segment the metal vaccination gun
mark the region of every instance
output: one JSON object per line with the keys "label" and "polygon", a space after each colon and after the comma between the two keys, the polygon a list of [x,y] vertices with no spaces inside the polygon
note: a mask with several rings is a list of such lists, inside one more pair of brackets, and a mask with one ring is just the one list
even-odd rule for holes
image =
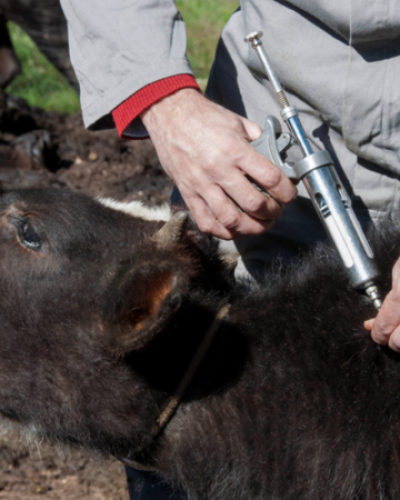
{"label": "metal vaccination gun", "polygon": [[[290,104],[272,68],[261,42],[262,31],[250,33],[245,39],[256,51],[281,106],[281,116],[289,128],[289,133],[282,133],[279,121],[274,116],[267,116],[266,125],[260,138],[251,143],[254,148],[265,156],[283,171],[289,178],[303,181],[323,225],[340,256],[353,287],[363,291],[370,299],[376,309],[380,309],[381,303],[379,291],[375,281],[379,275],[372,250],[352,208],[349,197],[335,170],[332,159],[328,151],[322,150],[315,152],[311,149],[310,142],[304,132],[298,114],[298,110]],[[282,155],[296,142],[305,157],[298,161],[283,160]]]}

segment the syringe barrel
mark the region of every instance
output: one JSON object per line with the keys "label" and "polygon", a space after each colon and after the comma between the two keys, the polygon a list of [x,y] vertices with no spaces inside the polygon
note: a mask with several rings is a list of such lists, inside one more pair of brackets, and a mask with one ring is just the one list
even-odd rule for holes
{"label": "syringe barrel", "polygon": [[353,287],[359,289],[365,289],[374,284],[379,274],[374,259],[374,254],[355,214],[346,191],[335,171],[333,166],[324,166],[311,171],[302,178],[315,208],[332,242],[337,249]]}

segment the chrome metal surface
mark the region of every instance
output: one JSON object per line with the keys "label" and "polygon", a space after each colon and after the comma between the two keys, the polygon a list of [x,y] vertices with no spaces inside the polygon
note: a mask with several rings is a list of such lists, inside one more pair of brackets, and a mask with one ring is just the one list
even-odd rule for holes
{"label": "chrome metal surface", "polygon": [[286,122],[291,132],[302,151],[305,156],[310,156],[313,152],[308,140],[305,134],[298,116],[291,117]]}
{"label": "chrome metal surface", "polygon": [[285,121],[295,116],[298,116],[298,109],[293,106],[288,106],[284,108],[283,108],[280,113],[283,120]]}
{"label": "chrome metal surface", "polygon": [[302,178],[316,210],[331,239],[338,251],[346,269],[353,287],[359,289],[366,289],[373,285],[373,280],[378,277],[378,271],[373,258],[373,254],[365,237],[360,239],[358,230],[354,227],[353,220],[355,215],[350,204],[346,203],[342,195],[344,188],[341,184],[338,186],[336,177],[331,166],[325,166],[312,171]]}
{"label": "chrome metal surface", "polygon": [[379,291],[376,285],[372,285],[368,287],[367,287],[365,291],[368,296],[372,302],[375,308],[379,311],[381,307],[382,303],[380,297]]}
{"label": "chrome metal surface", "polygon": [[249,42],[252,44],[252,48],[254,48],[253,44],[254,45],[256,45],[263,42],[260,41],[263,35],[263,31],[254,31],[247,35],[244,39],[245,42]]}
{"label": "chrome metal surface", "polygon": [[259,57],[261,63],[274,90],[276,94],[277,93],[283,93],[283,90],[273,70],[269,60],[265,52],[262,47],[261,37],[264,35],[262,31],[257,32],[252,32],[244,39],[252,44],[251,45],[256,51]]}
{"label": "chrome metal surface", "polygon": [[303,129],[296,108],[290,104],[272,68],[261,42],[262,32],[252,32],[245,38],[257,52],[262,65],[282,107],[281,116],[301,150],[305,158],[297,162],[283,161],[277,145],[277,141],[281,133],[281,127],[276,118],[269,116],[262,136],[252,144],[256,149],[267,157],[279,167],[289,178],[303,180],[315,208],[329,236],[337,250],[346,269],[353,287],[364,291],[378,310],[381,304],[378,288],[373,281],[379,276],[372,250],[352,208],[350,200],[334,168],[330,154],[326,151],[318,151],[314,154]]}
{"label": "chrome metal surface", "polygon": [[332,165],[332,159],[328,151],[322,150],[323,151],[318,151],[298,161],[296,167],[296,171],[299,179],[301,179],[310,172],[315,169],[323,167],[328,165]]}

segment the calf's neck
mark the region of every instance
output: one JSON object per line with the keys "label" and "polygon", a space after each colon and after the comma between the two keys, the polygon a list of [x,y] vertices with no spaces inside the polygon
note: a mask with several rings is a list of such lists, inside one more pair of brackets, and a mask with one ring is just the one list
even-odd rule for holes
{"label": "calf's neck", "polygon": [[[165,223],[166,215],[135,206],[96,201],[72,192],[57,190],[27,190],[0,194],[0,414],[50,438],[155,466],[161,475],[195,499],[347,499],[399,499],[400,495],[400,360],[397,354],[373,343],[361,324],[375,314],[367,298],[351,289],[334,252],[324,245],[290,266],[272,266],[263,286],[255,287],[235,283],[213,240],[199,232],[178,213]],[[198,345],[220,309],[227,303],[232,305],[172,419],[155,439],[151,429],[178,385]],[[381,289],[387,292],[391,285],[391,269],[400,252],[400,233],[395,223],[373,236],[373,245],[381,272]]]}

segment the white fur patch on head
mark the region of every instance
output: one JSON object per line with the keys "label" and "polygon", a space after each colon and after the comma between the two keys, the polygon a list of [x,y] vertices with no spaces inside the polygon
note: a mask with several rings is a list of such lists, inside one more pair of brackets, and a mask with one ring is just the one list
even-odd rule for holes
{"label": "white fur patch on head", "polygon": [[158,207],[146,207],[139,201],[125,202],[121,202],[108,198],[96,198],[100,203],[109,208],[126,213],[133,216],[146,220],[159,221],[168,221],[171,217],[171,213],[170,206],[166,203]]}

